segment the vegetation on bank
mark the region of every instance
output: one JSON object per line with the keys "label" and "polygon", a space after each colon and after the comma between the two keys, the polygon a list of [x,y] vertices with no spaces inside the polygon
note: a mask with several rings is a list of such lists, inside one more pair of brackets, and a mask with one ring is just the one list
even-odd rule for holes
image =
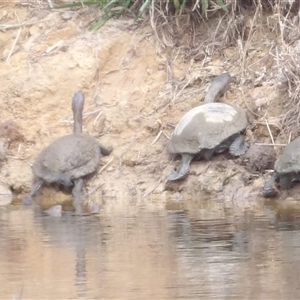
{"label": "vegetation on bank", "polygon": [[[246,81],[250,78],[260,78],[259,85],[264,81],[275,81],[284,91],[282,100],[283,114],[272,120],[273,124],[279,125],[282,133],[293,138],[300,134],[300,73],[299,69],[300,63],[300,16],[299,11],[300,1],[278,0],[94,0],[78,1],[59,6],[59,8],[72,8],[87,6],[99,8],[97,17],[91,25],[91,30],[96,30],[100,28],[111,18],[124,15],[138,22],[149,22],[153,29],[158,42],[163,49],[167,47],[185,49],[187,59],[195,59],[203,49],[210,48],[210,54],[226,46],[237,45],[240,50],[237,56],[241,66],[239,77]],[[251,68],[252,61],[249,57],[254,46],[253,41],[258,42],[260,37],[260,43],[269,48],[268,58],[261,59],[260,74],[256,74]],[[264,40],[260,34],[267,31],[274,35],[274,41]],[[267,113],[267,109],[256,114],[255,118],[262,120]],[[267,66],[265,62],[269,59],[273,62]]]}
{"label": "vegetation on bank", "polygon": [[102,13],[100,20],[93,25],[91,29],[97,29],[103,26],[108,19],[129,12],[136,19],[155,11],[166,16],[180,15],[184,13],[191,14],[197,14],[206,20],[214,12],[219,11],[226,13],[237,14],[245,11],[245,9],[258,8],[265,10],[270,10],[274,12],[279,12],[287,15],[293,12],[298,12],[300,4],[296,1],[282,0],[87,0],[83,1],[69,1],[73,3],[68,3],[58,6],[60,8],[67,8],[89,6],[99,7]]}
{"label": "vegetation on bank", "polygon": [[131,12],[134,16],[134,18],[139,18],[149,13],[150,10],[154,9],[158,9],[160,12],[168,14],[181,14],[187,11],[194,11],[201,15],[206,16],[209,9],[215,10],[222,9],[227,12],[228,12],[226,0],[155,0],[90,0],[85,1],[79,1],[66,4],[59,6],[60,8],[69,7],[76,7],[90,5],[98,6],[101,10],[103,14],[101,19],[97,23],[93,25],[92,29],[97,29],[104,25],[107,20],[115,16],[120,15],[125,12]]}

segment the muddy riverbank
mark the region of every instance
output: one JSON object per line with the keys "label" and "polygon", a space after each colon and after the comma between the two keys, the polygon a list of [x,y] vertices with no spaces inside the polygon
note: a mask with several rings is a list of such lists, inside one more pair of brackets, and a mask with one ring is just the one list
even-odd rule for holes
{"label": "muddy riverbank", "polygon": [[[3,158],[0,163],[0,183],[14,193],[19,199],[29,191],[32,181],[31,165],[41,150],[56,138],[72,132],[72,112],[70,107],[71,99],[75,91],[82,90],[86,98],[84,113],[84,130],[104,144],[115,148],[109,157],[103,157],[99,172],[85,184],[90,197],[98,201],[104,197],[135,196],[140,199],[164,199],[170,197],[180,200],[192,196],[211,197],[244,206],[252,206],[261,196],[261,189],[270,172],[259,172],[252,166],[246,165],[243,157],[234,159],[227,154],[218,155],[208,162],[198,161],[192,162],[189,177],[184,181],[173,185],[170,191],[164,191],[164,180],[174,167],[179,167],[180,160],[172,160],[166,151],[167,142],[176,124],[185,112],[202,102],[208,87],[214,77],[226,71],[235,76],[221,102],[238,104],[246,110],[251,124],[246,133],[248,143],[271,143],[269,128],[276,141],[284,142],[285,136],[279,136],[281,126],[278,117],[283,111],[282,98],[288,96],[280,88],[276,74],[268,72],[274,64],[268,48],[272,41],[273,35],[262,31],[248,51],[248,64],[252,67],[245,72],[241,71],[241,54],[238,45],[211,52],[203,48],[202,60],[188,59],[184,47],[160,49],[152,29],[144,23],[138,25],[127,19],[112,19],[98,32],[88,32],[87,9],[71,11],[55,11],[9,5],[3,7],[0,17],[1,23],[10,24],[25,23],[25,26],[0,31],[0,73],[1,83],[0,92],[1,110],[0,135]],[[44,189],[44,195],[57,199],[65,199],[63,194]],[[297,189],[283,193],[281,197],[297,195]],[[277,155],[283,147],[276,147]]]}

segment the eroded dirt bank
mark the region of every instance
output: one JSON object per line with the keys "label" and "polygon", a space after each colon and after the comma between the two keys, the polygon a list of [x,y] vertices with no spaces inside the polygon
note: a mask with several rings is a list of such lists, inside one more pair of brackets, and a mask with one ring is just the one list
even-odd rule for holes
{"label": "eroded dirt bank", "polygon": [[183,52],[172,48],[158,51],[157,41],[150,26],[137,26],[130,20],[112,20],[102,29],[94,33],[89,32],[86,20],[87,9],[76,11],[52,11],[12,6],[3,7],[0,17],[1,23],[10,24],[28,23],[25,27],[0,31],[0,78],[1,124],[0,128],[1,144],[6,158],[1,163],[0,182],[20,197],[29,190],[32,182],[31,165],[41,150],[53,140],[72,131],[72,112],[70,108],[71,99],[75,91],[82,90],[86,98],[84,113],[84,130],[106,145],[114,146],[114,150],[111,155],[102,159],[103,170],[87,182],[87,189],[91,195],[122,196],[126,195],[153,196],[158,195],[160,200],[172,194],[179,200],[189,195],[202,194],[230,202],[234,201],[252,205],[260,195],[262,186],[268,174],[257,173],[241,165],[243,158],[233,160],[227,155],[219,155],[209,162],[193,161],[188,179],[175,185],[172,191],[164,191],[164,180],[174,167],[179,167],[180,160],[172,161],[166,152],[167,140],[178,121],[184,113],[201,102],[213,77],[226,71],[236,76],[236,80],[231,83],[225,96],[220,101],[238,104],[246,109],[251,125],[246,132],[249,143],[271,143],[265,120],[268,116],[270,128],[276,138],[280,128],[276,121],[276,116],[281,113],[282,106],[276,78],[260,75],[269,68],[268,41],[262,34],[265,43],[256,42],[256,48],[249,51],[252,75],[247,78],[241,78],[241,61],[237,58],[238,46],[228,48],[210,55],[208,49],[203,50],[203,57],[199,60],[187,59]]}

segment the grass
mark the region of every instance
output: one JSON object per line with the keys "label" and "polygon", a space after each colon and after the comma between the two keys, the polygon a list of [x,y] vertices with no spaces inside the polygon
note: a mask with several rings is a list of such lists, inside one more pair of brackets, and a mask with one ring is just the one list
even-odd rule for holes
{"label": "grass", "polygon": [[[153,30],[159,45],[163,49],[185,48],[187,61],[193,59],[200,53],[204,53],[204,60],[207,55],[204,49],[208,49],[211,56],[219,49],[234,45],[237,49],[237,60],[240,66],[238,77],[245,82],[252,79],[254,85],[254,79],[261,76],[265,80],[276,79],[277,83],[286,86],[282,100],[283,114],[276,117],[276,122],[280,122],[282,130],[285,134],[292,134],[293,138],[300,134],[300,47],[298,42],[300,35],[300,1],[266,0],[90,0],[88,1],[79,1],[61,6],[70,8],[94,5],[101,13],[100,18],[91,26],[90,30],[96,30],[102,27],[109,19],[126,14],[134,20],[142,19],[149,22]],[[261,45],[267,42],[261,33],[267,31],[274,33],[275,39],[272,45],[267,45],[270,49],[267,55],[272,62],[271,67],[267,68],[262,60],[260,69],[266,69],[266,74],[257,74],[252,68],[253,63],[249,58],[255,45],[254,41],[260,38]],[[268,118],[268,108],[260,112],[253,113],[256,120]]]}
{"label": "grass", "polygon": [[101,10],[102,14],[101,18],[96,22],[92,25],[91,30],[96,30],[102,27],[108,20],[125,12],[131,12],[134,16],[135,19],[138,19],[145,15],[149,14],[149,10],[154,6],[158,9],[163,11],[167,14],[171,13],[176,14],[182,14],[186,10],[190,10],[199,12],[203,16],[207,17],[207,13],[210,7],[214,10],[222,9],[223,11],[228,12],[228,10],[225,1],[227,0],[155,0],[91,0],[87,1],[79,1],[68,4],[62,5],[54,8],[72,8],[77,7],[88,6],[92,5],[97,7]]}

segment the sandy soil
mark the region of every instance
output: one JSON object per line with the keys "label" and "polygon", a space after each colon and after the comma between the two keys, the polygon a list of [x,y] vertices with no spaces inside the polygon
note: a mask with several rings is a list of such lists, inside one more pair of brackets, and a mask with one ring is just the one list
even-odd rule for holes
{"label": "sandy soil", "polygon": [[142,200],[147,198],[163,200],[171,196],[178,200],[192,196],[213,197],[229,203],[235,202],[244,206],[253,205],[260,195],[262,186],[268,175],[253,170],[254,161],[244,167],[243,158],[233,159],[227,154],[216,156],[210,162],[196,161],[192,163],[189,177],[184,181],[173,185],[171,191],[164,191],[164,179],[180,162],[169,157],[166,151],[167,140],[176,124],[184,113],[201,102],[212,79],[226,70],[237,77],[220,101],[239,104],[246,109],[251,124],[246,133],[249,142],[271,143],[264,118],[267,114],[274,138],[279,134],[279,125],[271,118],[282,112],[281,96],[276,80],[270,77],[261,76],[263,67],[265,74],[272,66],[268,53],[267,38],[263,44],[258,41],[249,53],[249,63],[252,67],[253,74],[247,78],[241,78],[241,61],[237,60],[238,46],[233,46],[211,54],[200,60],[187,59],[182,50],[167,48],[160,51],[151,27],[146,25],[138,26],[128,19],[111,20],[99,31],[92,33],[88,31],[88,9],[76,11],[51,11],[27,7],[3,6],[0,14],[0,23],[7,24],[27,23],[32,25],[0,31],[0,100],[1,106],[0,151],[5,158],[1,163],[0,178],[2,188],[7,188],[20,198],[29,191],[32,181],[31,165],[41,150],[56,138],[72,132],[72,112],[70,107],[71,99],[75,91],[82,90],[86,98],[84,113],[84,130],[107,146],[113,146],[114,150],[110,156],[103,157],[99,172],[85,183],[87,191],[98,199],[100,195],[122,198],[126,195],[135,195]]}

